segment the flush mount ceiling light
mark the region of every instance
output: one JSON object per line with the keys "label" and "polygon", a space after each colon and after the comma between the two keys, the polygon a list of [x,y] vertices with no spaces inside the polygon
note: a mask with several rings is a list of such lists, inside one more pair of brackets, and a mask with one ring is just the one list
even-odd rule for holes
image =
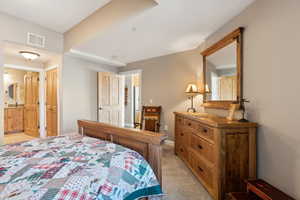
{"label": "flush mount ceiling light", "polygon": [[21,51],[19,52],[25,59],[30,60],[34,60],[40,57],[40,54],[28,51]]}

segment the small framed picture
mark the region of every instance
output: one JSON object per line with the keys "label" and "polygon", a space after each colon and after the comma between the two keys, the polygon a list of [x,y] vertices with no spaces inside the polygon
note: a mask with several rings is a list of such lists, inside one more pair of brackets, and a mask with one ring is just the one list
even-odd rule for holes
{"label": "small framed picture", "polygon": [[227,118],[228,120],[233,121],[234,119],[234,115],[236,111],[237,109],[238,111],[239,104],[232,104],[230,105],[229,114]]}

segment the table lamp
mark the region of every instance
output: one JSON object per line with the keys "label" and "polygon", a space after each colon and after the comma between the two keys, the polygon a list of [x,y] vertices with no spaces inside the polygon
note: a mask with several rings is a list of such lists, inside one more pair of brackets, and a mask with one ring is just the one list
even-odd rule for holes
{"label": "table lamp", "polygon": [[196,84],[190,83],[192,84],[188,84],[188,85],[185,92],[188,96],[188,97],[191,101],[191,108],[190,106],[187,110],[187,112],[194,112],[192,113],[196,112],[196,109],[194,107],[194,97],[199,94],[201,93],[198,90],[198,88]]}

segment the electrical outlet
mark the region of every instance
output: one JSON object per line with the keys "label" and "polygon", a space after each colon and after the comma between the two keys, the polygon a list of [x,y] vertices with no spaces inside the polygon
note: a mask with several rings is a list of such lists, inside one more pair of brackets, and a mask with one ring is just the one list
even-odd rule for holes
{"label": "electrical outlet", "polygon": [[168,131],[168,125],[165,125],[164,128],[165,131]]}

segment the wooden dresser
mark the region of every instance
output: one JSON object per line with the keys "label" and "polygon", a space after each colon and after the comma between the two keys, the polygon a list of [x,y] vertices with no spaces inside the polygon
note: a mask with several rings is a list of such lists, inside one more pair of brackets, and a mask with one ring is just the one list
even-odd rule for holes
{"label": "wooden dresser", "polygon": [[179,156],[186,164],[190,168],[193,173],[212,196],[215,200],[221,200],[225,199],[225,193],[232,192],[246,191],[245,179],[252,179],[256,178],[256,135],[257,123],[244,123],[228,121],[228,119],[202,113],[197,113],[175,112],[175,154]]}
{"label": "wooden dresser", "polygon": [[5,133],[12,133],[23,132],[24,130],[24,108],[22,107],[9,107],[4,109],[4,129]]}

